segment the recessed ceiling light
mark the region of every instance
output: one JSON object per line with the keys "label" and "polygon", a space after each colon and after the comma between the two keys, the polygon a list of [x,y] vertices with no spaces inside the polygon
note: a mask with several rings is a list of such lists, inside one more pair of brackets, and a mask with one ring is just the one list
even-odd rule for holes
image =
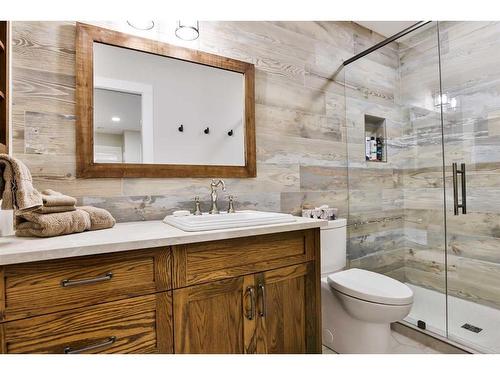
{"label": "recessed ceiling light", "polygon": [[199,21],[178,21],[177,26],[175,31],[175,35],[179,38],[186,41],[191,41],[196,40],[199,36]]}
{"label": "recessed ceiling light", "polygon": [[150,20],[151,21],[141,21],[135,20],[137,21],[127,21],[127,24],[132,27],[138,30],[149,30],[153,29],[155,25],[154,21]]}
{"label": "recessed ceiling light", "polygon": [[111,119],[111,121],[115,122],[119,122],[121,121],[120,117],[116,116],[113,116]]}

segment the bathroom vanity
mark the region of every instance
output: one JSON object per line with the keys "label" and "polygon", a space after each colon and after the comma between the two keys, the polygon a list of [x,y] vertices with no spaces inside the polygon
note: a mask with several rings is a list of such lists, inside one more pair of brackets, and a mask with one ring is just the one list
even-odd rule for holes
{"label": "bathroom vanity", "polygon": [[326,222],[298,217],[295,222],[243,228],[188,233],[158,221],[116,224],[112,229],[47,239],[26,239],[10,237],[0,239],[0,353],[321,353],[320,266],[319,262],[320,236],[319,229]]}

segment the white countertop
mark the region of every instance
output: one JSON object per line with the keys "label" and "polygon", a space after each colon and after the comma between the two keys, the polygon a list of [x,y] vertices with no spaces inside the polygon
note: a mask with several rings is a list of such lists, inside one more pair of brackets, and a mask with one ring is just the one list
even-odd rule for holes
{"label": "white countertop", "polygon": [[327,225],[327,221],[297,217],[295,222],[269,225],[228,229],[197,232],[186,232],[159,221],[148,221],[121,223],[110,229],[100,230],[49,238],[22,238],[13,236],[5,237],[0,237],[0,265],[14,264],[97,254],[184,244],[258,235],[322,227]]}

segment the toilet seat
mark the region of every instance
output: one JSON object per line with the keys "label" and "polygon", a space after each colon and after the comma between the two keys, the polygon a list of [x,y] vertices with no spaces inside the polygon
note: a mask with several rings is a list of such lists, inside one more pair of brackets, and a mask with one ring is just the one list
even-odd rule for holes
{"label": "toilet seat", "polygon": [[373,272],[355,268],[331,274],[327,278],[328,284],[331,288],[349,296],[370,302],[391,305],[405,305],[412,304],[413,300],[413,292],[408,286],[392,278]]}

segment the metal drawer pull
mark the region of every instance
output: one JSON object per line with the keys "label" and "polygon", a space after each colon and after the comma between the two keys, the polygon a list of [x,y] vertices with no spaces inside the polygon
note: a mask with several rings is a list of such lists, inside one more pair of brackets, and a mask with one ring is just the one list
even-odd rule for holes
{"label": "metal drawer pull", "polygon": [[106,281],[111,280],[113,276],[113,272],[109,272],[104,275],[93,278],[85,279],[74,280],[66,279],[62,280],[61,283],[62,287],[68,287],[73,286],[90,284],[98,282]]}
{"label": "metal drawer pull", "polygon": [[265,288],[263,284],[258,284],[258,290],[260,301],[261,301],[260,306],[259,316],[261,317],[265,317],[267,313],[266,303],[266,299]]}
{"label": "metal drawer pull", "polygon": [[69,347],[64,348],[64,354],[77,354],[92,350],[98,349],[104,347],[114,344],[116,340],[116,336],[112,336],[101,342],[77,349],[74,349],[68,346]]}
{"label": "metal drawer pull", "polygon": [[255,293],[253,285],[246,288],[246,295],[248,295],[250,296],[250,300],[251,306],[249,311],[247,311],[246,316],[247,319],[249,320],[253,320],[256,314]]}

